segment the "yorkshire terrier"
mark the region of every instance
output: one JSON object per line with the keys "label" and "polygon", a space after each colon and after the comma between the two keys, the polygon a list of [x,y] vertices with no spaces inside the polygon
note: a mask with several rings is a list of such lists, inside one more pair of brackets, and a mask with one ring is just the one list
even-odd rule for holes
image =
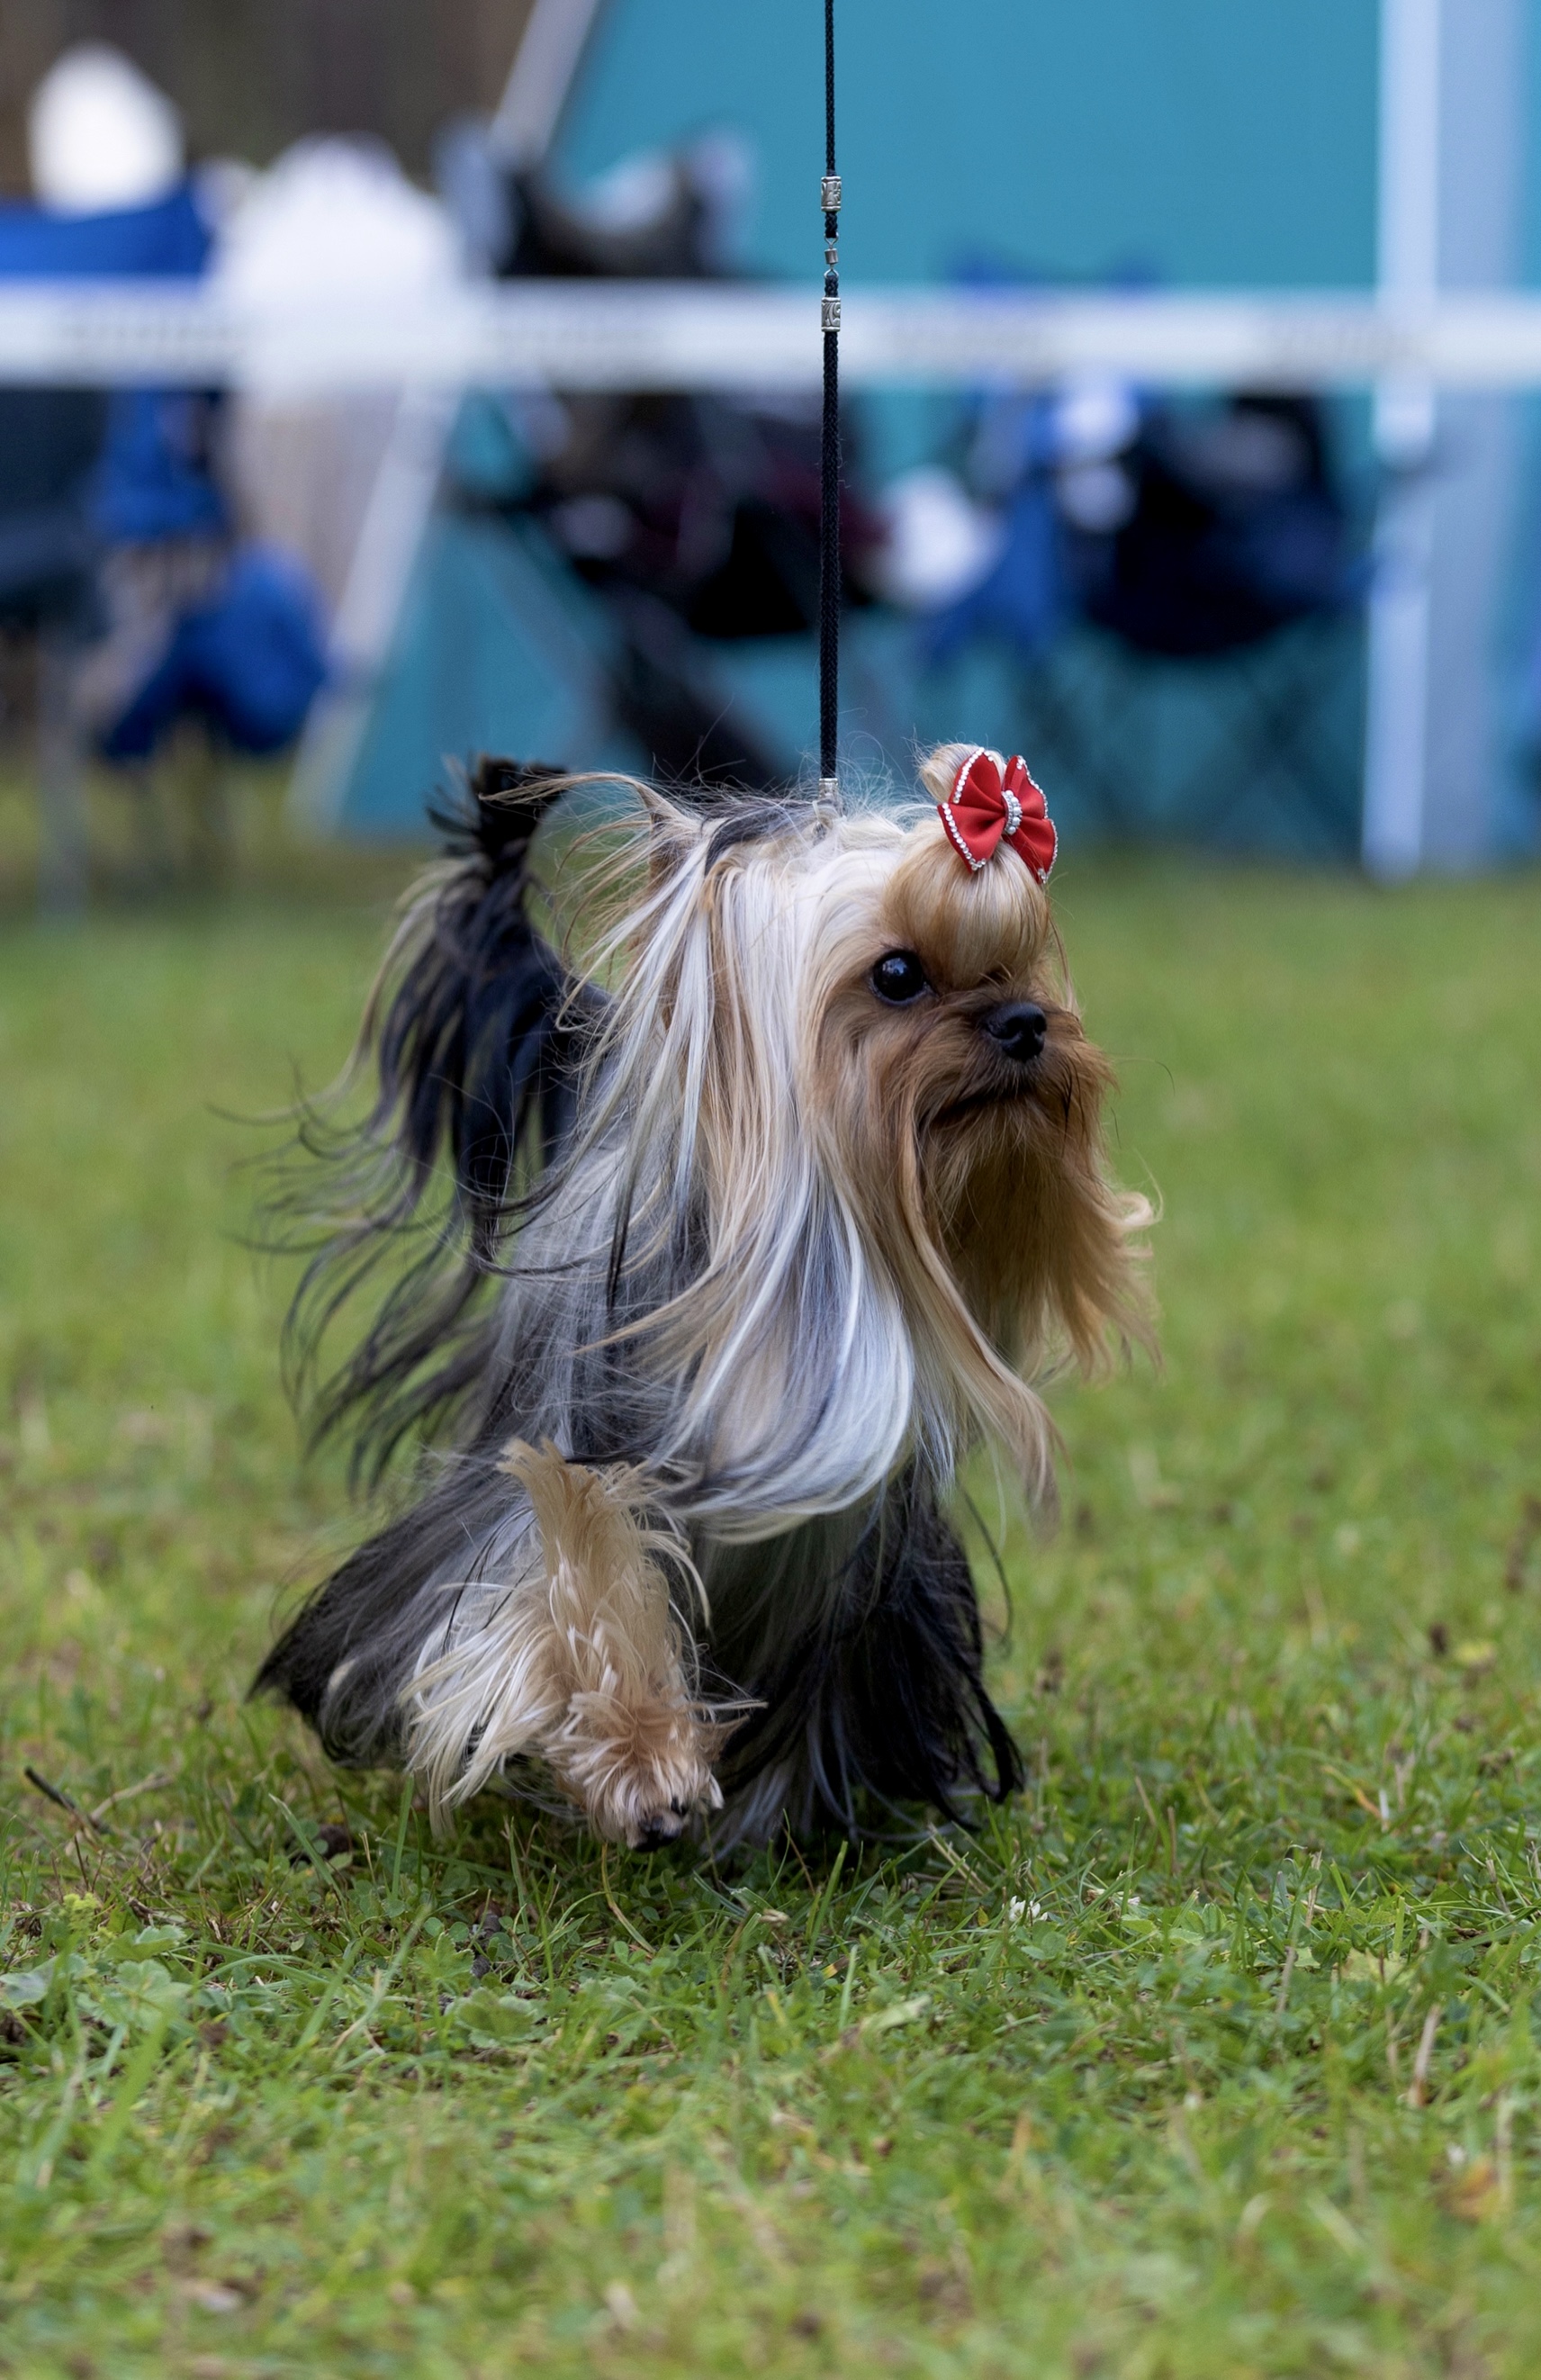
{"label": "yorkshire terrier", "polygon": [[[1083,1032],[1046,892],[1055,832],[1021,759],[949,744],[920,764],[929,802],[840,813],[792,797],[672,794],[620,780],[630,820],[588,946],[542,922],[584,851],[582,780],[484,761],[443,864],[415,893],[367,1010],[358,1050],[379,1084],[363,1126],[330,1141],[341,1190],[296,1306],[322,1326],[381,1254],[419,1240],[321,1401],[322,1425],[363,1415],[363,1444],[380,1467],[404,1435],[429,1433],[410,1502],[328,1579],[275,1645],[257,1682],[287,1697],[341,1763],[402,1765],[419,1778],[436,1822],[493,1779],[576,1805],[600,1838],[651,1848],[714,1813],[712,1840],[764,1840],[780,1826],[858,1832],[918,1803],[951,1816],[1020,1782],[1019,1755],[984,1684],[980,1609],[947,1502],[969,1444],[993,1439],[1036,1498],[1050,1492],[1053,1430],[1035,1384],[1064,1355],[1090,1369],[1108,1345],[1147,1335],[1136,1243],[1151,1208],[1109,1180],[1100,1123],[1111,1070]],[[555,861],[548,884],[531,862],[536,830]]]}

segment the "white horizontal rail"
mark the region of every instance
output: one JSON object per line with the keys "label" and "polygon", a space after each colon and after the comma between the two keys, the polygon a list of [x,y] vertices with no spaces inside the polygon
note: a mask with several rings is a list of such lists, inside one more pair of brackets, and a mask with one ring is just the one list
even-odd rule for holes
{"label": "white horizontal rail", "polygon": [[[594,283],[473,285],[425,300],[250,310],[221,297],[216,285],[0,281],[0,382],[91,385],[232,383],[312,392],[388,384],[452,389],[472,384],[569,388],[816,387],[820,365],[818,294],[797,289]],[[1353,387],[1391,377],[1493,389],[1541,386],[1541,296],[1449,296],[1417,306],[1332,294],[1075,296],[868,288],[845,296],[842,369],[848,384],[946,387],[996,379],[1030,385],[1095,370],[1170,384],[1229,383],[1279,389]]]}

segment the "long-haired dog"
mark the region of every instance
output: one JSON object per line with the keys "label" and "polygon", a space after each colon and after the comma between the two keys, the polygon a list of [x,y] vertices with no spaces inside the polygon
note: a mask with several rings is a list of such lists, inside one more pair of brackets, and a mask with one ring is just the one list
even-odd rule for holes
{"label": "long-haired dog", "polygon": [[415,1475],[415,1499],[335,1571],[274,1645],[257,1683],[287,1696],[342,1763],[400,1763],[419,1778],[436,1819],[497,1776],[576,1803],[600,1837],[650,1847],[720,1809],[713,1839],[764,1840],[780,1823],[855,1830],[901,1805],[1005,1796],[1020,1779],[1017,1751],[983,1683],[980,1612],[946,1501],[969,1443],[993,1439],[1036,1497],[1050,1489],[1053,1430],[1033,1382],[1066,1354],[1084,1366],[1147,1328],[1132,1243],[1151,1209],[1108,1180],[1099,1123],[1110,1069],[1083,1033],[1044,887],[1054,832],[1021,761],[950,745],[921,764],[931,803],[837,815],[792,798],[673,795],[621,780],[634,821],[588,948],[540,926],[552,894],[531,865],[533,837],[575,867],[574,781],[484,762],[446,863],[416,892],[368,1010],[359,1046],[379,1084],[362,1128],[332,1143],[341,1193],[296,1310],[322,1324],[384,1250],[420,1239],[322,1398],[322,1424],[358,1417],[377,1464],[406,1434],[438,1430]]}

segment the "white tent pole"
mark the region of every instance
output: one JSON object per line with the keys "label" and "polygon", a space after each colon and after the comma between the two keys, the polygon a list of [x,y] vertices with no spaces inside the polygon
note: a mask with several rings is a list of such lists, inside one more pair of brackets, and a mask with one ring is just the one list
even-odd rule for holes
{"label": "white tent pole", "polygon": [[459,404],[455,391],[409,386],[399,393],[390,434],[375,476],[330,638],[329,681],[310,706],[286,794],[289,820],[305,832],[335,832],[348,781],[386,665],[414,565],[431,517],[442,474],[443,452]]}
{"label": "white tent pole", "polygon": [[534,0],[498,107],[490,128],[490,143],[495,155],[511,166],[528,169],[541,164],[551,147],[595,25],[603,0]]}
{"label": "white tent pole", "polygon": [[[1375,448],[1387,482],[1380,507],[1368,622],[1367,689],[1362,844],[1365,867],[1380,879],[1396,880],[1415,873],[1423,856],[1426,786],[1433,494],[1429,468],[1435,432],[1435,397],[1428,381],[1394,379],[1377,384],[1374,412]],[[1381,0],[1377,211],[1377,280],[1381,301],[1414,309],[1433,303],[1438,287],[1441,0]]]}

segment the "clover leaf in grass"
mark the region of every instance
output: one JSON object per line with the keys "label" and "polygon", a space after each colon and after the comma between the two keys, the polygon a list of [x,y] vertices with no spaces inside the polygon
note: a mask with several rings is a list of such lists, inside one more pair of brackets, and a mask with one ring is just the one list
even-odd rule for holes
{"label": "clover leaf in grass", "polygon": [[14,2010],[38,2005],[45,1998],[53,1980],[55,1962],[49,1961],[37,1967],[12,1971],[0,1977],[0,2004]]}
{"label": "clover leaf in grass", "polygon": [[498,1994],[481,1987],[456,2001],[449,2012],[455,2026],[467,2033],[478,2046],[502,2046],[528,2039],[543,2022],[544,2010],[540,2005],[513,1993]]}

